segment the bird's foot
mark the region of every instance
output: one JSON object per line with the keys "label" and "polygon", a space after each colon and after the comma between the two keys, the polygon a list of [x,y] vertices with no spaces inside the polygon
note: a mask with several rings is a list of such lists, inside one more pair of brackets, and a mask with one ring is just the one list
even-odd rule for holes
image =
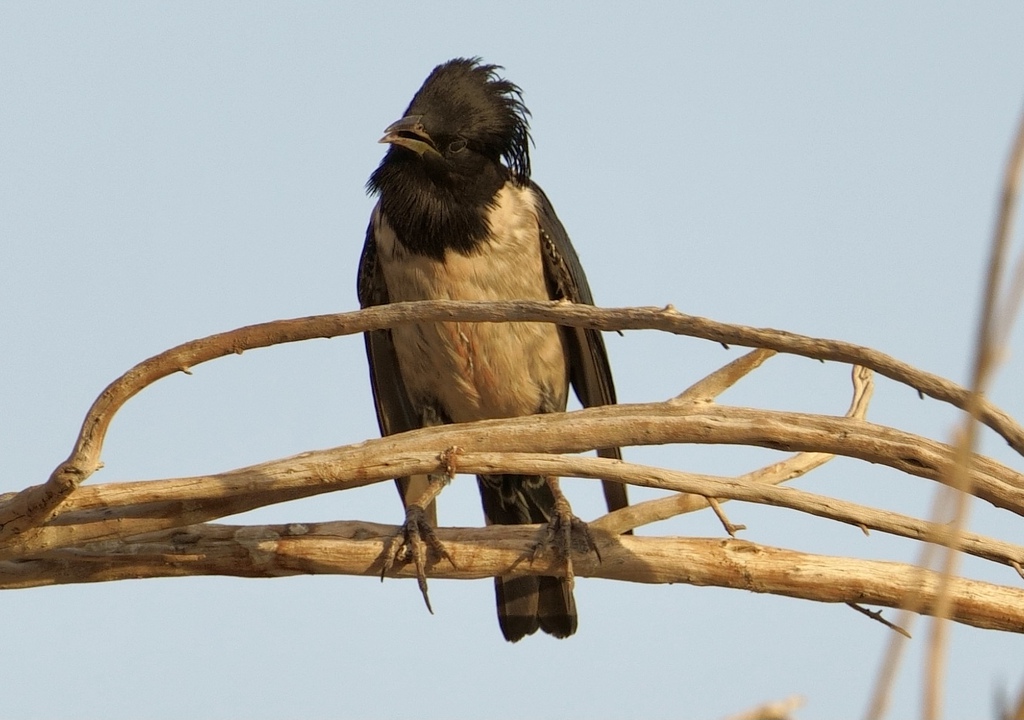
{"label": "bird's foot", "polygon": [[574,575],[571,552],[576,551],[585,553],[593,551],[600,562],[601,558],[600,553],[587,524],[575,515],[565,497],[559,492],[556,497],[551,517],[546,529],[545,536],[534,548],[533,559],[552,547],[560,559],[564,560],[566,567],[566,575],[571,590],[574,584]]}
{"label": "bird's foot", "polygon": [[444,559],[456,567],[452,558],[438,538],[432,525],[426,519],[424,509],[415,505],[410,505],[406,511],[406,520],[403,524],[401,530],[392,537],[384,549],[384,558],[381,574],[381,580],[396,563],[404,564],[412,561],[415,566],[418,585],[428,610],[432,615],[433,612],[429,598],[425,569],[431,557],[436,560]]}

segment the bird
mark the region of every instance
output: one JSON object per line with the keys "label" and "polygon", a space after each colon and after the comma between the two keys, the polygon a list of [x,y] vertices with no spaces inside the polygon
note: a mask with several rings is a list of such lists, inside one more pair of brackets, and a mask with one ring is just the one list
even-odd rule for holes
{"label": "bird", "polygon": [[[434,67],[399,120],[388,126],[379,141],[389,148],[367,182],[367,192],[376,198],[359,263],[357,283],[360,307],[419,300],[559,300],[593,305],[592,294],[576,252],[549,199],[531,177],[529,116],[520,87],[500,76],[503,67],[485,63],[479,58],[456,58]],[[600,331],[533,322],[492,323],[428,322],[366,332],[364,337],[377,416],[382,436],[429,426],[565,411],[570,384],[584,407],[615,404],[616,396],[606,349]],[[589,548],[596,551],[585,524],[573,515],[554,477],[506,474],[477,476],[486,524],[547,524],[549,538],[562,538],[560,552],[567,561],[566,577],[523,575],[494,578],[499,628],[511,643],[540,630],[560,639],[574,634],[578,623],[569,555],[570,533],[581,531]],[[435,475],[396,479],[406,508],[402,561],[426,549],[451,560],[435,535],[437,486],[447,479]],[[623,484],[603,482],[609,511],[625,507],[628,502]],[[417,564],[421,590],[430,610],[422,566]],[[598,455],[620,459],[619,448],[602,448]]]}

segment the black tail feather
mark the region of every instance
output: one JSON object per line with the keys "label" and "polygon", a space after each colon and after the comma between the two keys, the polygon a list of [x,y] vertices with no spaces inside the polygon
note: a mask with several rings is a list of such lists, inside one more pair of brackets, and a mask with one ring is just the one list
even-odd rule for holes
{"label": "black tail feather", "polygon": [[[577,627],[577,614],[574,599],[567,579],[548,576],[508,576],[495,579],[497,611],[501,630],[508,641],[515,642],[539,629],[558,638],[564,638],[573,634]],[[543,524],[550,520],[555,497],[541,476],[508,475],[477,476],[486,520],[488,524]]]}

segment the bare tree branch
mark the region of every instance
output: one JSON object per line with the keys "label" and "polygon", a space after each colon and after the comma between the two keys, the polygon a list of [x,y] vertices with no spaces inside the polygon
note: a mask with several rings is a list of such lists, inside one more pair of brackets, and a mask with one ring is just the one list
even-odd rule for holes
{"label": "bare tree branch", "polygon": [[[445,471],[439,457],[448,447],[460,446],[459,470],[466,473],[500,471],[497,465],[473,465],[472,454],[485,452],[522,453],[573,453],[616,444],[631,445],[689,442],[754,445],[771,448],[839,454],[889,466],[922,477],[942,482],[952,448],[908,433],[854,419],[717,406],[674,406],[659,404],[609,406],[579,411],[430,428],[323,451],[318,451],[216,475],[160,481],[83,487],[55,511],[52,521],[0,547],[0,559],[113,536],[126,536],[213,519],[267,505],[412,474]],[[977,496],[1020,515],[1024,510],[1024,476],[988,458],[977,458],[971,476]],[[550,454],[514,471],[618,478],[618,461],[607,461],[587,469],[597,458],[566,458]],[[715,497],[735,497],[738,492],[769,492],[763,485],[738,488],[734,482],[705,477],[701,495]],[[693,493],[695,486],[667,480],[667,470],[656,487]]]}
{"label": "bare tree branch", "polygon": [[[80,548],[53,551],[33,560],[0,562],[0,588],[18,588],[66,582],[92,582],[137,578],[212,574],[245,577],[277,577],[302,574],[380,575],[384,551],[398,527],[358,522],[261,526],[199,525],[145,536],[128,543],[109,541]],[[825,602],[898,607],[912,590],[924,600],[920,612],[931,613],[938,596],[939,575],[907,564],[823,556],[770,547],[733,539],[691,539],[623,536],[595,533],[602,560],[593,553],[573,554],[574,572],[579,576],[647,583],[675,583],[732,588]],[[564,575],[565,564],[551,553],[531,561],[541,526],[492,526],[484,528],[438,528],[438,536],[454,559],[455,567],[444,561],[431,566],[431,577],[473,579],[520,574]],[[976,627],[1024,633],[1024,590],[957,578],[952,584],[953,620]],[[415,578],[415,567],[395,564],[387,573],[389,577]]]}
{"label": "bare tree branch", "polygon": [[[395,303],[354,312],[278,321],[250,326],[186,343],[140,363],[109,385],[89,409],[71,455],[55,469],[45,484],[27,488],[0,507],[0,542],[47,521],[63,500],[101,466],[100,453],[110,421],[123,404],[145,387],[176,372],[189,372],[195,365],[228,355],[277,344],[352,334],[413,322],[450,320],[483,322],[540,321],[605,330],[653,329],[749,347],[764,348],[812,358],[861,365],[962,409],[967,401],[967,391],[952,382],[922,371],[875,350],[839,341],[818,339],[780,331],[720,323],[699,317],[683,315],[670,306],[664,309],[648,308],[605,309],[562,302],[485,302],[434,301],[410,303]],[[979,416],[1019,452],[1024,454],[1024,430],[1008,415],[983,398]]]}

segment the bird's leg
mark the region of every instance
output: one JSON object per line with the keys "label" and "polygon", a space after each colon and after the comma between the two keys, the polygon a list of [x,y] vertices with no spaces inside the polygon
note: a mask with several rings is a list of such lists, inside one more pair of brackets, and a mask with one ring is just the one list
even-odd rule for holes
{"label": "bird's leg", "polygon": [[572,563],[572,553],[574,549],[584,552],[593,551],[600,562],[600,553],[585,522],[573,514],[570,504],[561,491],[557,477],[546,475],[545,480],[554,497],[554,505],[544,539],[534,547],[534,558],[545,549],[553,546],[566,565],[566,574],[570,589],[574,586],[574,575]]}
{"label": "bird's leg", "polygon": [[454,466],[454,456],[459,449],[453,447],[442,453],[440,457],[445,473],[429,473],[427,486],[421,494],[406,506],[406,519],[398,533],[390,539],[384,550],[381,580],[397,561],[402,564],[412,561],[415,565],[418,585],[428,610],[432,615],[433,612],[429,597],[425,570],[428,558],[428,550],[437,560],[444,559],[456,567],[454,561],[437,536],[433,525],[427,520],[426,510],[452,478],[455,473]]}

